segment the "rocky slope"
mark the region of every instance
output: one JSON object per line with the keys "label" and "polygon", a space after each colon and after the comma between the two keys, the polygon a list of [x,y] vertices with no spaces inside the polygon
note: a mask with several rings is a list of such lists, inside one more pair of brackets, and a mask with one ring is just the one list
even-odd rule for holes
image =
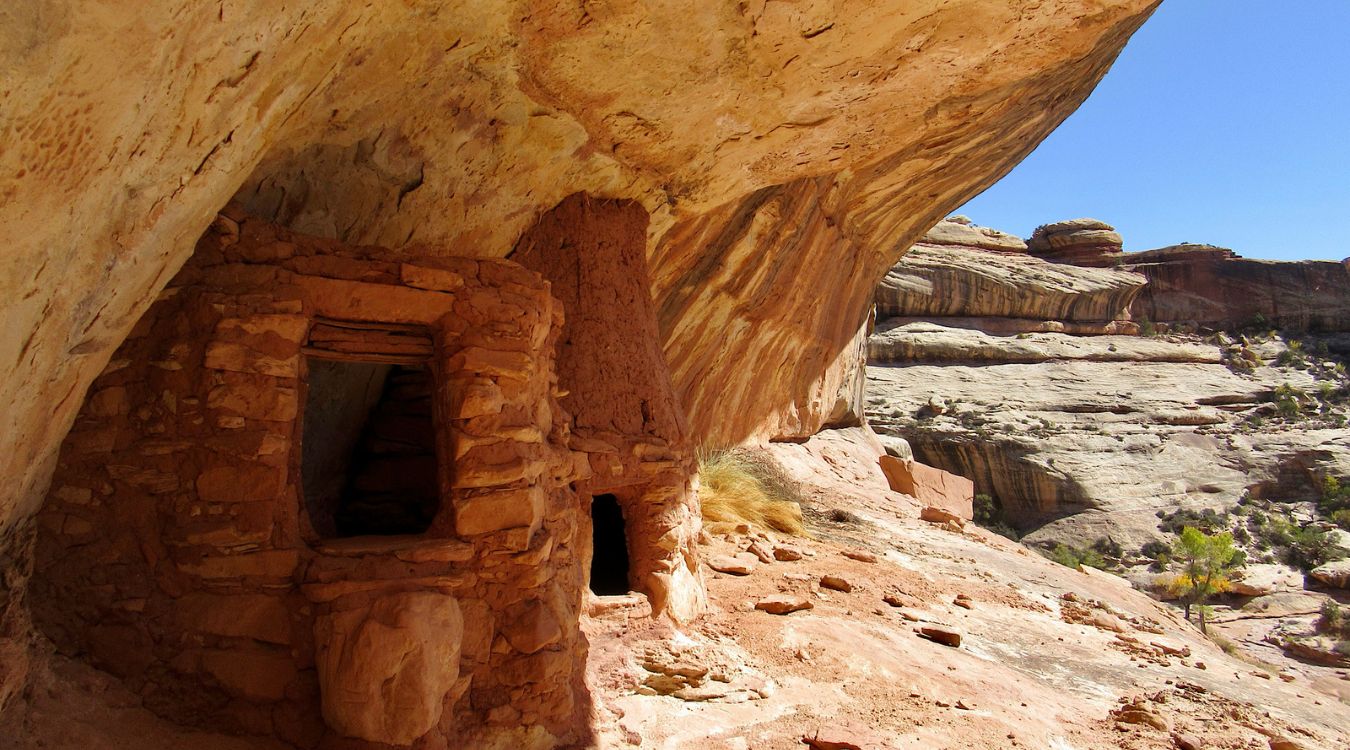
{"label": "rocky slope", "polygon": [[[1136,329],[1131,310],[1162,311],[1162,298],[1201,300],[1208,284],[1151,293],[1156,267],[1128,262],[1122,267],[1143,272],[1151,280],[1140,289],[1140,274],[991,253],[972,247],[928,248],[902,259],[877,292],[878,309],[898,317],[880,320],[869,344],[868,415],[878,431],[907,439],[919,460],[970,477],[1000,504],[1005,518],[1035,541],[1062,540],[1084,545],[1105,537],[1132,551],[1158,536],[1156,513],[1179,509],[1230,508],[1243,496],[1310,499],[1322,477],[1350,475],[1350,433],[1344,428],[1344,374],[1336,367],[1350,352],[1350,335],[1306,335],[1294,350],[1280,337],[1075,335]],[[891,279],[908,278],[913,289],[928,286],[934,297],[975,300],[996,275],[1004,298],[1047,298],[1046,274],[1064,279],[1050,298],[1028,308],[992,308],[1019,320],[960,317],[990,314],[985,301],[936,308],[921,294],[898,298]],[[1287,284],[1264,294],[1286,306],[1305,305],[1335,311],[1317,301],[1331,292],[1327,285],[1298,295]],[[1267,264],[1286,280],[1321,272],[1319,264]],[[1277,388],[1291,387],[1292,412],[1281,413]],[[1057,333],[1052,319],[1058,310],[1070,313]],[[1129,293],[1102,293],[1104,278]],[[1078,315],[1088,309],[1096,329],[1085,329]]]}
{"label": "rocky slope", "polygon": [[[735,530],[703,538],[704,556],[741,558],[735,573],[709,573],[710,614],[683,630],[649,617],[641,598],[596,600],[584,624],[591,645],[587,680],[592,697],[589,747],[719,750],[863,747],[872,750],[1044,747],[1090,750],[1163,750],[1191,746],[1331,750],[1349,743],[1350,709],[1337,701],[1333,690],[1347,682],[1333,670],[1296,666],[1280,676],[1224,653],[1169,608],[1154,602],[1112,575],[1058,566],[974,525],[957,532],[919,521],[910,498],[888,491],[876,461],[881,448],[866,430],[827,430],[808,442],[775,444],[771,453],[805,486],[810,538],[788,538]],[[88,669],[57,659],[60,680],[43,682],[16,746],[25,750],[117,741],[148,750],[192,746],[235,750],[276,746],[177,730],[139,708],[139,699]],[[777,615],[756,608],[771,598],[807,608]]]}
{"label": "rocky slope", "polygon": [[0,708],[24,688],[29,631],[24,593],[31,563],[31,519],[45,495],[58,450],[93,382],[228,200],[291,229],[356,244],[483,258],[506,257],[537,218],[577,192],[637,201],[650,218],[647,246],[663,354],[695,443],[806,436],[857,411],[860,335],[872,286],[931,221],[1003,175],[1083,100],[1158,0],[1061,0],[1025,6],[983,0],[741,4],[665,2],[559,3],[548,0],[260,3],[243,6],[177,1],[109,10],[97,0],[56,4],[18,3],[0,10],[0,134],[0,233],[7,241],[0,277],[6,325],[0,336],[0,478],[0,654]]}

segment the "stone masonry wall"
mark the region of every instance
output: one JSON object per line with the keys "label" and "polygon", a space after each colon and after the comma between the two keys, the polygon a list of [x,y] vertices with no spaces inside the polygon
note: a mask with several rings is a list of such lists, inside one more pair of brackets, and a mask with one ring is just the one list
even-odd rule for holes
{"label": "stone masonry wall", "polygon": [[563,404],[574,416],[571,447],[589,454],[592,476],[577,485],[583,496],[613,493],[622,507],[629,546],[631,584],[650,598],[654,610],[684,621],[703,611],[705,600],[694,547],[701,517],[690,480],[696,470],[683,416],[661,345],[646,256],[647,212],[636,202],[595,199],[585,194],[574,194],[546,213],[524,234],[510,258],[546,277],[565,310],[565,323],[559,343],[558,368]]}
{"label": "stone masonry wall", "polygon": [[[581,680],[586,648],[577,624],[585,585],[581,520],[586,505],[568,485],[589,474],[589,456],[568,449],[570,418],[557,402],[553,356],[563,312],[538,276],[509,261],[411,258],[300,236],[226,210],[98,378],[64,447],[39,524],[32,597],[35,620],[63,652],[77,654],[124,679],[152,710],[180,722],[277,737],[298,747],[468,747],[498,740],[533,748],[580,740],[587,699]],[[426,535],[320,539],[306,517],[299,482],[307,365],[319,324],[334,323],[350,340],[324,343],[322,356],[365,360],[388,342],[380,327],[423,328],[430,333],[442,505]],[[383,351],[394,362],[409,352]]]}

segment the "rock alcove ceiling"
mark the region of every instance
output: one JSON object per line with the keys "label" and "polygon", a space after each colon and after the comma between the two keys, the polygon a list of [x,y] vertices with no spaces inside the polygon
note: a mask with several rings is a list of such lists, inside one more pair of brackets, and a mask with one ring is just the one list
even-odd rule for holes
{"label": "rock alcove ceiling", "polygon": [[872,288],[898,255],[941,215],[1005,173],[1082,101],[1157,2],[1146,0],[808,2],[688,3],[427,2],[199,3],[180,0],[130,7],[86,0],[55,4],[24,1],[0,9],[0,230],[8,240],[0,270],[6,325],[0,335],[1,475],[0,708],[13,702],[27,679],[30,629],[25,592],[31,565],[31,520],[47,491],[58,450],[95,378],[184,261],[218,212],[232,197],[253,214],[306,234],[445,257],[505,258],[539,216],[576,192],[635,201],[649,213],[646,248],[660,343],[691,444],[804,437],[859,412],[862,328]]}

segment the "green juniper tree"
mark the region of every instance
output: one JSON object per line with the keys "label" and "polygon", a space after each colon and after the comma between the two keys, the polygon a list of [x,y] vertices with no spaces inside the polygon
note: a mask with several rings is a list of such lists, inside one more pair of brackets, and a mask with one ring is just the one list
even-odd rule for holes
{"label": "green juniper tree", "polygon": [[[1225,532],[1208,535],[1193,527],[1186,526],[1173,545],[1172,558],[1181,568],[1168,585],[1179,597],[1184,607],[1185,617],[1189,620],[1192,606],[1201,604],[1212,595],[1228,590],[1231,586],[1230,574],[1239,564],[1231,533]],[[1200,614],[1200,626],[1203,633],[1206,627],[1203,608]]]}

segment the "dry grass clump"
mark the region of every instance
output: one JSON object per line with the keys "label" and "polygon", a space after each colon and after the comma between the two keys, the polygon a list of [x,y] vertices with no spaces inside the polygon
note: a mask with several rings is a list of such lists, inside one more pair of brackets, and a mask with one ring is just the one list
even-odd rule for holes
{"label": "dry grass clump", "polygon": [[714,531],[719,524],[733,525],[744,524],[799,536],[806,534],[802,511],[800,488],[768,455],[751,449],[739,448],[701,452],[699,456],[700,497],[703,519]]}

